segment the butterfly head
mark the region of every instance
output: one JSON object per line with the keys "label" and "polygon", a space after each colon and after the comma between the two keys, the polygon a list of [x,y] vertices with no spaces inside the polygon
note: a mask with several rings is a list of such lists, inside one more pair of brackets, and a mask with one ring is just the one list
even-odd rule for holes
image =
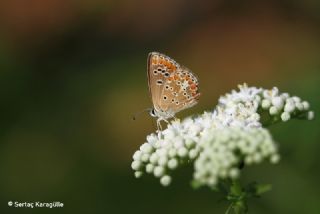
{"label": "butterfly head", "polygon": [[152,108],[149,112],[149,114],[153,117],[157,117],[157,116],[156,112],[154,108]]}
{"label": "butterfly head", "polygon": [[155,117],[163,119],[167,119],[171,118],[175,116],[175,112],[170,110],[165,111],[163,110],[157,110],[156,108],[152,108],[149,112],[149,114],[153,117]]}

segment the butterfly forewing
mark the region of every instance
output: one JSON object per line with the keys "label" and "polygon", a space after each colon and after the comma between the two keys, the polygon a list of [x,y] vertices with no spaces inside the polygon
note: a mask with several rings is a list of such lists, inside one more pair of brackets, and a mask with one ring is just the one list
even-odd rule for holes
{"label": "butterfly forewing", "polygon": [[167,80],[171,75],[171,74],[175,72],[179,66],[176,62],[163,54],[157,53],[158,52],[153,52],[149,54],[148,61],[148,79],[149,89],[153,104],[156,109],[159,110],[162,108],[158,105],[160,105],[161,97],[164,87],[165,83]]}
{"label": "butterfly forewing", "polygon": [[153,52],[149,54],[148,61],[148,78],[149,88],[153,103],[154,107],[157,111],[162,111],[172,115],[182,110],[190,107],[196,104],[199,96],[200,95],[199,90],[198,81],[194,74],[190,70],[186,68],[181,66],[172,59],[165,55],[159,53]]}

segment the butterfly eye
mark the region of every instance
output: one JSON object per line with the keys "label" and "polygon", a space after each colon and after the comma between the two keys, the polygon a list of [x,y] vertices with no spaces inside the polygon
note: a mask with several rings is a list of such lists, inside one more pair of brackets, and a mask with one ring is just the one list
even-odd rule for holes
{"label": "butterfly eye", "polygon": [[150,110],[150,114],[152,117],[156,117],[156,114],[154,109],[152,109]]}

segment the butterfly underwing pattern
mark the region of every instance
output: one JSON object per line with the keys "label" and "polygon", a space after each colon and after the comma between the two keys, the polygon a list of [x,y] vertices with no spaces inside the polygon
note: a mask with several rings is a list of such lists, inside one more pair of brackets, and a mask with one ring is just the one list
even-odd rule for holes
{"label": "butterfly underwing pattern", "polygon": [[197,103],[200,95],[199,90],[199,85],[197,77],[187,68],[178,64],[178,63],[171,58],[163,54],[156,52],[152,52],[148,54],[147,66],[148,64],[147,71],[149,91],[153,102],[153,108],[149,113],[154,117],[158,117],[157,122],[158,130],[161,129],[160,121],[169,121],[167,119],[175,117],[175,114],[180,111],[193,106]]}

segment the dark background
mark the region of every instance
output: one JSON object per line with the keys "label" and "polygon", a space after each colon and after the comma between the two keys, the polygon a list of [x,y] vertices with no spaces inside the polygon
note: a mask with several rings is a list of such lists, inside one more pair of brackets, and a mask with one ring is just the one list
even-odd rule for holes
{"label": "dark background", "polygon": [[[219,202],[222,196],[205,188],[195,191],[190,188],[192,169],[182,169],[177,172],[171,186],[167,188],[160,186],[159,181],[151,176],[135,179],[130,166],[133,152],[145,141],[145,136],[155,130],[153,119],[144,113],[137,121],[130,120],[133,114],[152,105],[148,93],[146,75],[146,60],[148,52],[157,51],[165,53],[191,69],[199,77],[202,96],[198,105],[179,114],[180,118],[214,108],[219,96],[235,88],[240,83],[246,82],[250,85],[269,88],[277,85],[281,91],[297,95],[309,101],[316,116],[320,115],[319,83],[320,79],[320,2],[315,0],[228,1],[224,0],[209,1],[165,0],[158,1],[142,0],[135,1],[69,0],[1,0],[0,5],[0,208],[1,213],[31,212],[36,213],[54,212],[65,213],[223,213],[227,207],[226,202]],[[242,183],[253,181],[273,184],[273,190],[259,199],[250,202],[250,213],[319,213],[320,207],[319,181],[320,177],[319,153],[320,149],[319,120],[311,121],[291,121],[273,126],[271,131],[279,145],[283,160],[276,166],[267,163],[244,169],[242,176]],[[45,209],[8,208],[8,201],[30,202],[39,201],[46,202],[59,201],[65,204],[65,208]]]}

